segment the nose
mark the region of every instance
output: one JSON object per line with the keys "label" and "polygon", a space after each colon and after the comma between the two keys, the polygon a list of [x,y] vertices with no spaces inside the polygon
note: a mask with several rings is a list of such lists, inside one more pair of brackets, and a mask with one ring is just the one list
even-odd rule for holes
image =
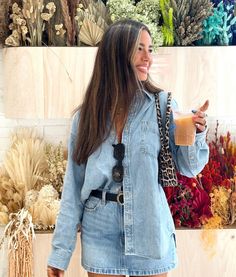
{"label": "nose", "polygon": [[150,61],[151,57],[151,53],[147,50],[144,50],[143,53],[142,57],[144,61]]}

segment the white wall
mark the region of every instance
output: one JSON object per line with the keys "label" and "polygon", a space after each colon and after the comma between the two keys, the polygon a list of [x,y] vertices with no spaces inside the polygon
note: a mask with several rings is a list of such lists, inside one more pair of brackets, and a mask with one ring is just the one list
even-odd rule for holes
{"label": "white wall", "polygon": [[4,91],[3,76],[2,53],[2,49],[0,49],[0,163],[3,161],[4,154],[8,147],[10,142],[9,137],[10,133],[17,127],[23,126],[26,127],[26,126],[33,127],[37,129],[40,135],[42,135],[50,142],[58,143],[61,141],[66,144],[69,131],[70,127],[70,120],[66,119],[52,120],[42,120],[36,119],[38,120],[32,119],[33,120],[19,119],[14,120],[12,119],[8,119],[4,117]]}
{"label": "white wall", "polygon": [[[9,119],[4,118],[4,91],[3,74],[2,53],[2,49],[0,49],[0,163],[2,162],[4,154],[7,149],[9,145],[9,135],[16,127],[23,126],[28,126],[37,128],[40,134],[44,136],[48,140],[51,142],[58,143],[61,141],[66,144],[68,134],[70,126],[70,120],[63,119],[51,120],[39,120],[31,119],[33,120],[19,119],[15,120]],[[222,117],[218,119],[220,123],[220,132],[225,134],[228,130],[234,135],[233,140],[236,140],[236,118]],[[208,125],[210,128],[210,134],[214,133],[215,124],[217,118],[213,117],[208,118]],[[224,103],[223,99],[224,95],[222,93],[222,100]],[[228,99],[229,102],[232,99]]]}

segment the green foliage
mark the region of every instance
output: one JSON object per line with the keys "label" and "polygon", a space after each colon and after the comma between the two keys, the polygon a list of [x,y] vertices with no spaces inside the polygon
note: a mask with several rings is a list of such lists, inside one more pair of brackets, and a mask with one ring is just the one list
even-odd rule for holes
{"label": "green foliage", "polygon": [[107,3],[111,19],[114,22],[123,19],[132,19],[136,15],[136,11],[135,2],[132,0],[122,0],[124,1],[116,0],[109,0]]}
{"label": "green foliage", "polygon": [[162,28],[163,38],[163,44],[172,46],[174,43],[174,34],[173,15],[173,8],[170,7],[170,0],[160,0],[160,9],[162,14],[163,22]]}
{"label": "green foliage", "polygon": [[113,22],[123,19],[131,19],[139,21],[145,24],[149,29],[152,35],[152,39],[154,48],[154,50],[159,46],[163,45],[163,36],[161,28],[158,24],[159,24],[159,20],[161,15],[160,11],[160,7],[159,0],[142,0],[135,5],[135,2],[132,0],[126,0],[122,1],[116,0],[108,0],[107,4],[111,18]]}
{"label": "green foliage", "polygon": [[147,18],[149,22],[151,22],[158,23],[160,18],[160,5],[159,0],[142,0],[136,4],[136,13],[141,15]]}

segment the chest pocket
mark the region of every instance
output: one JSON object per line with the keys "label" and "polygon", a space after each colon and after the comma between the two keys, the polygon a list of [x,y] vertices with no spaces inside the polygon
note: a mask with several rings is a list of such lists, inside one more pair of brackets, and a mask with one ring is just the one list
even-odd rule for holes
{"label": "chest pocket", "polygon": [[141,147],[140,149],[143,154],[153,158],[157,159],[160,149],[160,137],[159,130],[157,122],[151,121],[142,121],[141,124]]}

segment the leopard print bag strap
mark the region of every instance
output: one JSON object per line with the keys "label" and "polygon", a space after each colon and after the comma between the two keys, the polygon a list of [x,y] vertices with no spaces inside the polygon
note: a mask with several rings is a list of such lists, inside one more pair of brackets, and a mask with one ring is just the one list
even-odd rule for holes
{"label": "leopard print bag strap", "polygon": [[170,122],[171,108],[171,94],[169,91],[167,97],[166,115],[165,122],[164,126],[163,126],[161,114],[159,95],[159,93],[155,93],[155,100],[156,106],[157,120],[159,128],[160,138],[161,144],[161,148],[158,159],[159,163],[159,181],[163,187],[169,186],[177,186],[178,184],[176,173],[176,170],[172,156],[170,148],[169,133]]}

